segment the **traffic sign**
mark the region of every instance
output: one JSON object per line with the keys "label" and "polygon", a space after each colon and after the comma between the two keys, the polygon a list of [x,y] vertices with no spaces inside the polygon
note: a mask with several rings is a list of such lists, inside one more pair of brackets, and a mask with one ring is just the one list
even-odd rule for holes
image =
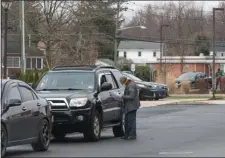
{"label": "traffic sign", "polygon": [[135,64],[131,64],[131,71],[134,72],[135,70]]}

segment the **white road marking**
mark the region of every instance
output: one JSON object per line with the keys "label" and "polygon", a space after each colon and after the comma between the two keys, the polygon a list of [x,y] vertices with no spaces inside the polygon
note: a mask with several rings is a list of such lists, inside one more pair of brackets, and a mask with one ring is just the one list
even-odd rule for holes
{"label": "white road marking", "polygon": [[180,155],[189,154],[193,154],[193,152],[160,152],[157,154],[162,155]]}

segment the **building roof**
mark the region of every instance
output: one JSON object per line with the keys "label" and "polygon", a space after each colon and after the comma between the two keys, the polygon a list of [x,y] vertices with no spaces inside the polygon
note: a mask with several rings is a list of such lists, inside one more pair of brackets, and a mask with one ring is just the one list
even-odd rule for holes
{"label": "building roof", "polygon": [[96,60],[107,64],[108,65],[114,66],[115,64],[113,63],[115,62],[109,59],[101,58]]}
{"label": "building roof", "polygon": [[160,43],[158,42],[152,42],[136,41],[121,41],[118,47],[118,49],[160,49]]}

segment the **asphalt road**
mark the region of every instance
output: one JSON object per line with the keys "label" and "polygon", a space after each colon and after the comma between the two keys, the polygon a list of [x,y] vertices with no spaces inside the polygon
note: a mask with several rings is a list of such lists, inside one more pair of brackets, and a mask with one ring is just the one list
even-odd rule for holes
{"label": "asphalt road", "polygon": [[225,105],[177,105],[175,106],[160,106],[140,109],[138,113],[137,129],[138,136],[138,140],[127,141],[116,138],[113,137],[111,130],[105,130],[102,135],[102,138],[99,142],[91,143],[84,142],[81,135],[69,135],[65,141],[58,142],[53,140],[49,149],[47,152],[33,152],[30,145],[19,146],[8,148],[7,153],[7,157],[148,157],[152,156],[163,157],[179,157],[183,156],[188,157],[193,157],[200,156],[204,157],[215,156],[221,157],[225,156]]}

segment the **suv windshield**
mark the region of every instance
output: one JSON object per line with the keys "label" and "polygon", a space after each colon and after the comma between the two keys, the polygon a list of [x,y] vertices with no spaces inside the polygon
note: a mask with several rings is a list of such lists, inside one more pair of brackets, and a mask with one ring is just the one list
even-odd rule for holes
{"label": "suv windshield", "polygon": [[132,80],[137,81],[142,81],[142,80],[135,76],[131,74],[127,73],[123,73],[124,76]]}
{"label": "suv windshield", "polygon": [[189,73],[185,73],[178,77],[177,79],[182,80],[191,80],[195,78],[196,74],[197,73],[191,72]]}
{"label": "suv windshield", "polygon": [[40,91],[43,90],[90,90],[94,90],[94,87],[95,77],[93,72],[76,72],[72,71],[74,72],[49,72],[43,76],[43,77],[38,84],[36,88],[36,90]]}

